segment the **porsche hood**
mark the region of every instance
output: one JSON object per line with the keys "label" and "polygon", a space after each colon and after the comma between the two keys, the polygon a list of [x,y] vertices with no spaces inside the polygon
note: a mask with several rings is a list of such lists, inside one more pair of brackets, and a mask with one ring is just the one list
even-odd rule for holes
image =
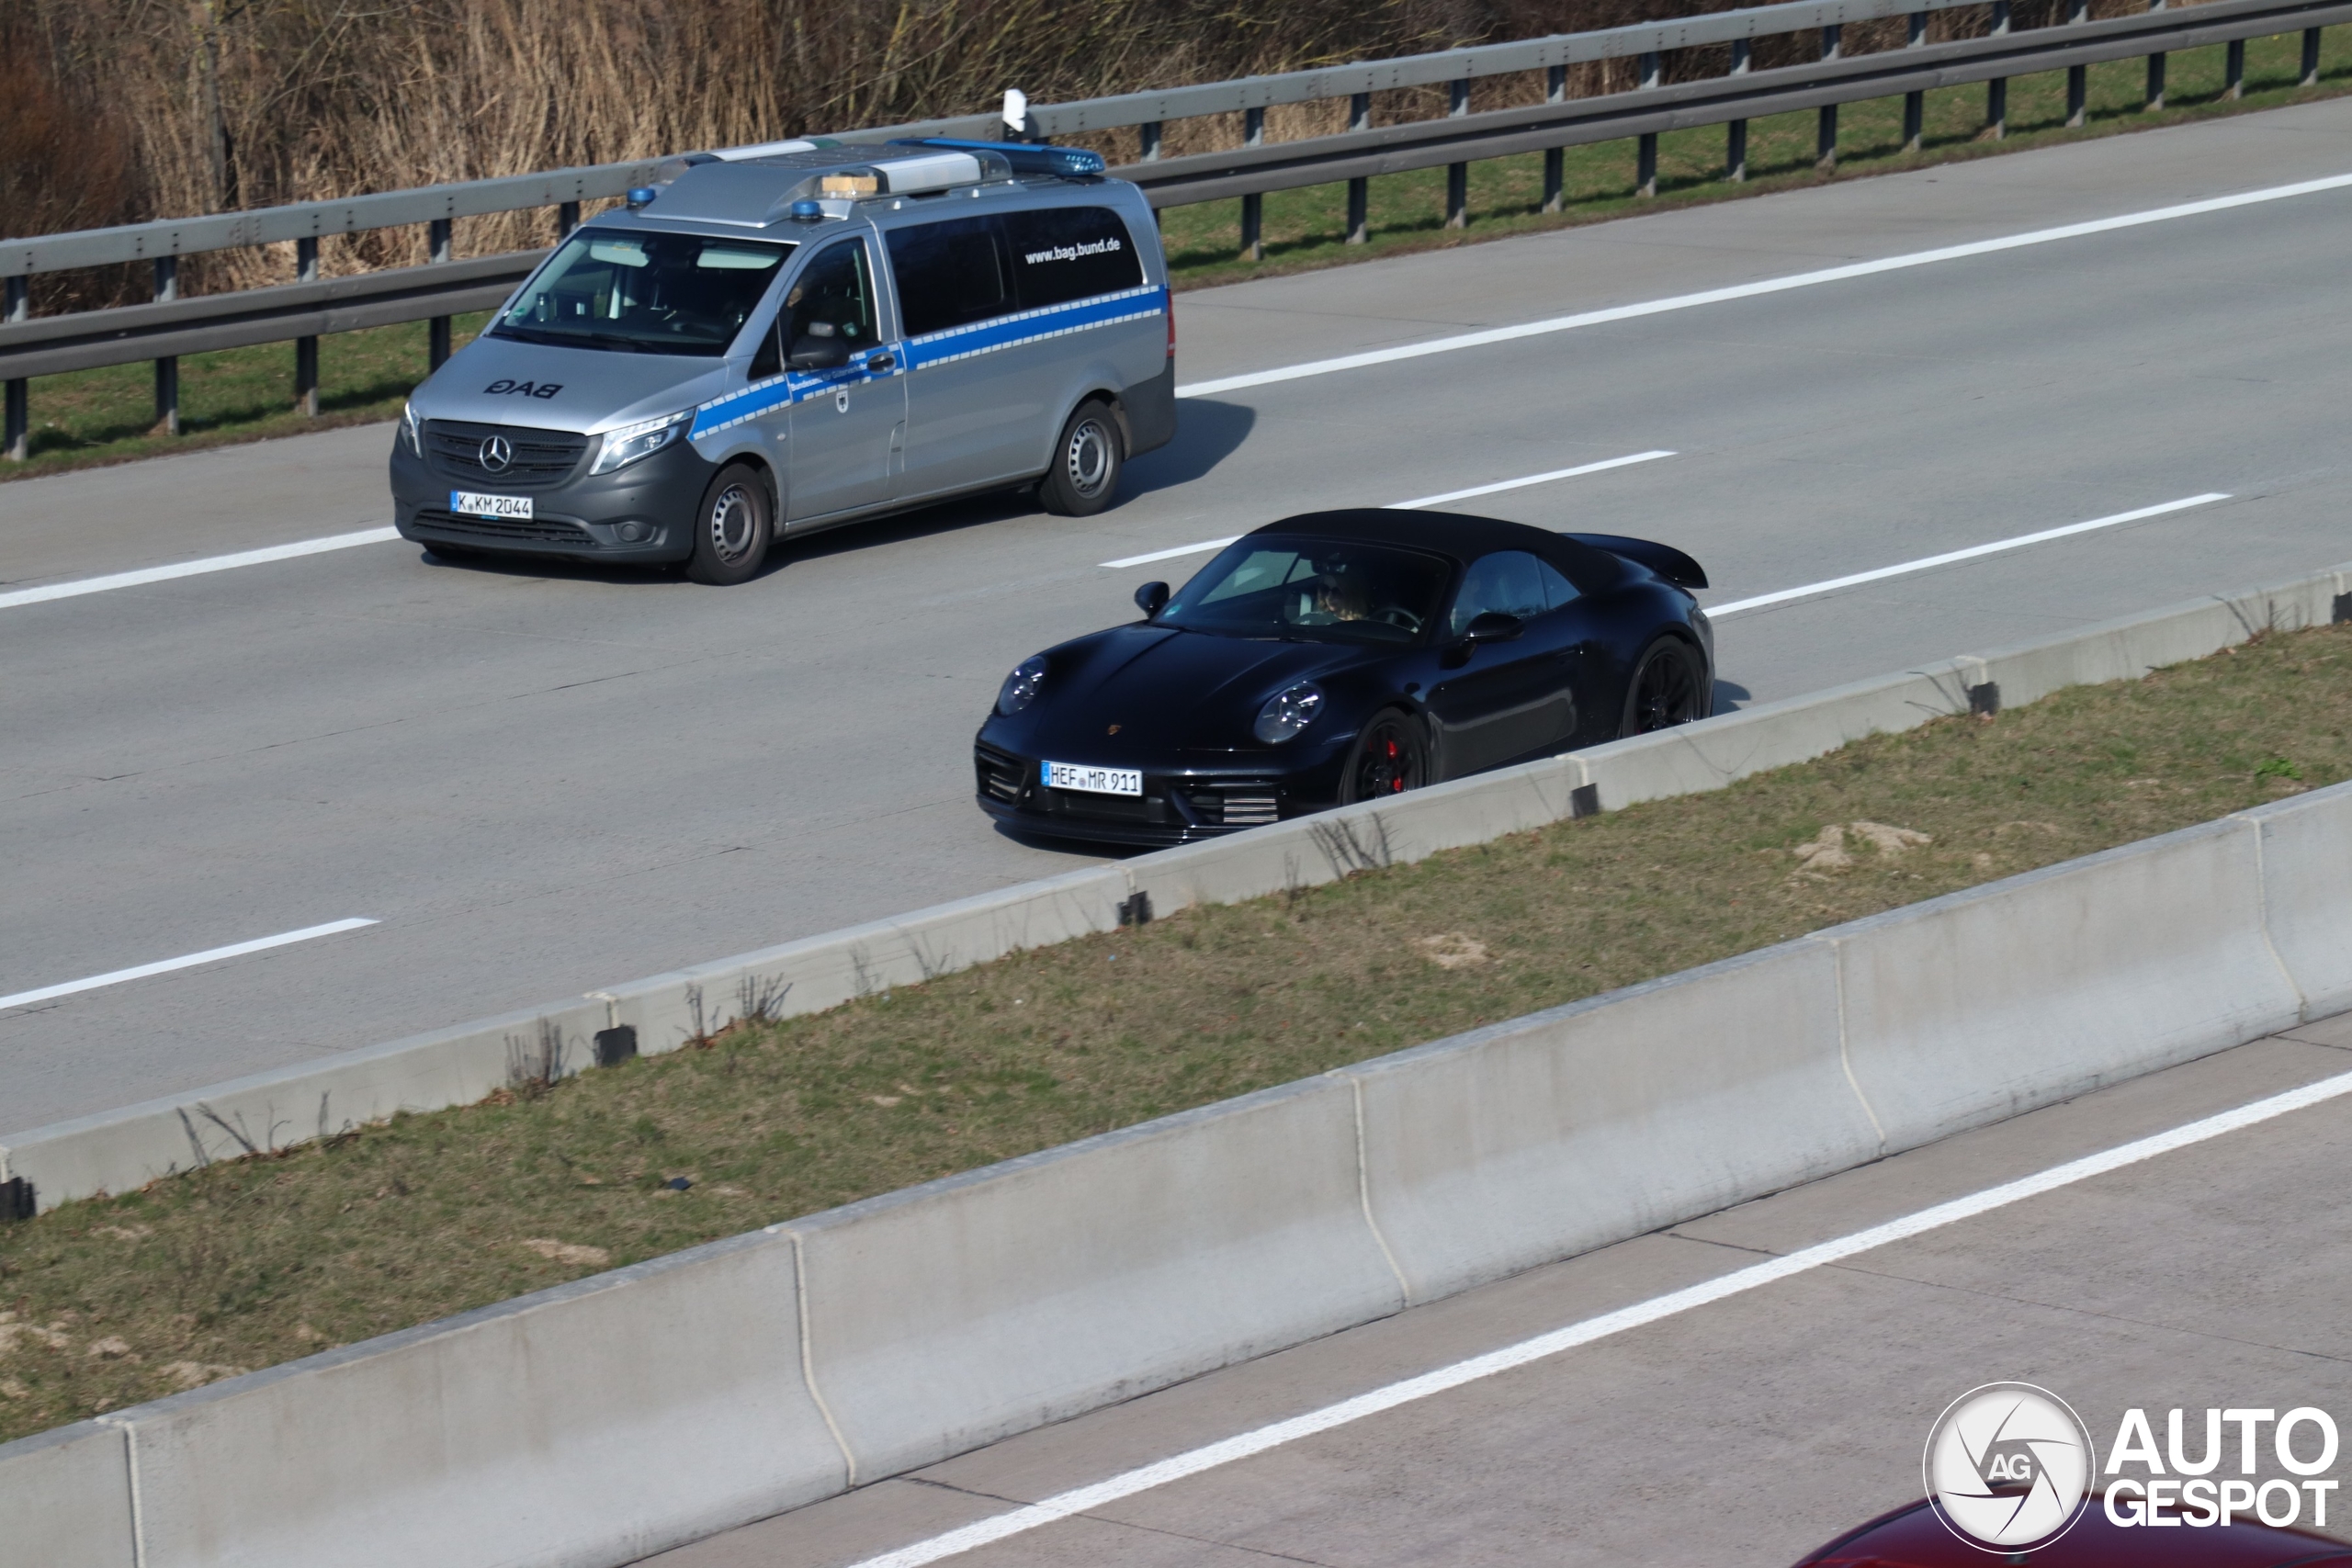
{"label": "porsche hood", "polygon": [[1120,755],[1266,750],[1250,733],[1257,713],[1267,698],[1297,681],[1328,679],[1363,660],[1363,650],[1344,645],[1235,637],[1145,624],[1114,627],[1047,651],[1048,673],[1033,709],[997,723],[1012,725],[1030,747],[1087,760],[1113,746]]}

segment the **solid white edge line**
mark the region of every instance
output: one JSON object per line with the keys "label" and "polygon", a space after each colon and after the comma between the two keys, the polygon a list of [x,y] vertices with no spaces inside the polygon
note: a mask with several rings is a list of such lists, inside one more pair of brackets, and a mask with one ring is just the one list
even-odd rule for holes
{"label": "solid white edge line", "polygon": [[1099,563],[1100,568],[1116,570],[1220,549],[1236,542],[1239,536],[1193,544]]}
{"label": "solid white edge line", "polygon": [[1576,467],[1424,497],[1416,500],[1387,503],[1384,509],[1410,510],[1506,491],[1673,457],[1676,452],[1659,449],[1589,463]]}
{"label": "solid white edge line", "polygon": [[1633,319],[2143,226],[2352,186],[2352,174],[2304,182],[1788,276],[1633,304],[1456,335],[1177,387],[1177,398],[1200,397]]}
{"label": "solid white edge line", "polygon": [[2352,1073],[2346,1073],[2141,1139],[1600,1315],[1122,1473],[860,1562],[854,1568],[918,1568],[1352,1422],[1806,1272],[2096,1177],[2352,1093]]}
{"label": "solid white edge line", "polygon": [[1707,608],[1710,620],[1801,598],[1943,566],[2071,536],[2132,523],[2231,499],[2227,492],[2209,492],[2116,514],[2029,534],[1799,587],[1783,590]]}
{"label": "solid white edge line", "polygon": [[0,593],[0,609],[64,599],[348,548],[399,538],[397,528],[383,527],[210,558]]}
{"label": "solid white edge line", "polygon": [[0,997],[0,1010],[21,1006],[299,942],[379,923],[374,919],[354,918],[307,928],[10,995]]}

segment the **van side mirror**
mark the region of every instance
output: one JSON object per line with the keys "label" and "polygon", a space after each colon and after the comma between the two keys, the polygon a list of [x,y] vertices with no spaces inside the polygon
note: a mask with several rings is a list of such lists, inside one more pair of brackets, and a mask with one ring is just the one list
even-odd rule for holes
{"label": "van side mirror", "polygon": [[1522,635],[1525,624],[1519,616],[1498,611],[1487,611],[1476,615],[1464,630],[1464,642],[1470,644],[1495,643],[1515,640]]}
{"label": "van side mirror", "polygon": [[790,369],[807,371],[839,368],[846,364],[850,355],[850,344],[838,335],[808,333],[795,339],[787,363]]}
{"label": "van side mirror", "polygon": [[1164,581],[1152,581],[1140,585],[1134,594],[1135,602],[1147,619],[1155,617],[1165,605],[1170,595],[1170,585]]}

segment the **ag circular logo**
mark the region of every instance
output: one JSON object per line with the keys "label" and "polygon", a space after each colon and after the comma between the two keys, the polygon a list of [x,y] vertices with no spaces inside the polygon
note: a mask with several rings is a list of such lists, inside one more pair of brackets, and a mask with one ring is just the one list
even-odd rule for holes
{"label": "ag circular logo", "polygon": [[1951,1404],[1931,1429],[1924,1457],[1925,1486],[1937,1515],[1962,1540],[1989,1551],[2011,1552],[2045,1544],[2064,1534],[2081,1515],[2097,1462],[2087,1428],[2063,1400],[2038,1386],[2018,1382],[1996,1382],[1971,1391]]}

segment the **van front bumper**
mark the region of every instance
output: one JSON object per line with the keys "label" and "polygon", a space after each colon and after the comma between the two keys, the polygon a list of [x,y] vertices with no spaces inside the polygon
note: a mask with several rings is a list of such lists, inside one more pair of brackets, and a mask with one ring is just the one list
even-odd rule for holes
{"label": "van front bumper", "polygon": [[[503,490],[478,480],[468,484],[441,476],[409,450],[403,434],[396,431],[389,468],[395,525],[401,536],[428,546],[440,543],[473,549],[635,562],[669,562],[686,558],[692,552],[695,514],[718,467],[683,441],[613,474],[589,475],[585,454],[574,472],[556,483]],[[533,514],[527,518],[488,518],[455,513],[449,507],[452,491],[474,488],[530,498]]]}

